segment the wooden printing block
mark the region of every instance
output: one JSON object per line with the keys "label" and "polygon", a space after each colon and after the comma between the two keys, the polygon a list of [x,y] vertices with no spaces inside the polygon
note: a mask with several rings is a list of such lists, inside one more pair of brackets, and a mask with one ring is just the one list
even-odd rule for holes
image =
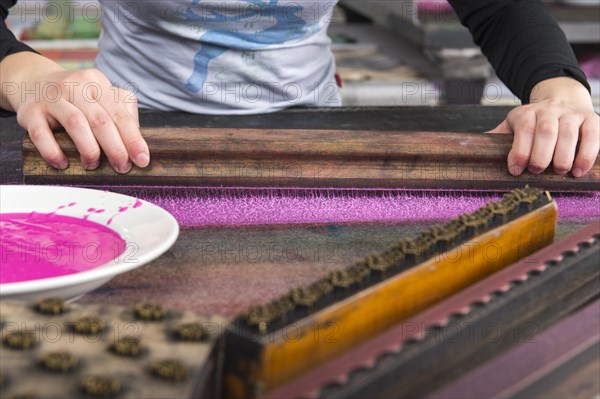
{"label": "wooden printing block", "polygon": [[61,300],[48,300],[35,305],[13,300],[3,300],[0,309],[2,320],[2,340],[0,352],[0,393],[3,398],[23,396],[45,398],[100,397],[125,398],[218,398],[222,359],[222,332],[227,321],[219,316],[205,316],[187,312],[166,311],[158,306],[150,304],[141,305],[133,309],[107,305],[64,305]]}
{"label": "wooden printing block", "polygon": [[[343,353],[413,315],[547,245],[553,241],[557,215],[557,206],[548,193],[536,189],[526,188],[506,195],[502,200],[451,221],[447,225],[426,230],[415,238],[402,240],[395,248],[377,256],[371,256],[347,269],[331,273],[329,279],[305,288],[300,296],[298,289],[270,303],[256,307],[235,319],[226,332],[226,362],[224,368],[224,381],[227,398],[243,399],[260,397],[294,378]],[[477,229],[469,229],[465,223],[478,221]]]}
{"label": "wooden printing block", "polygon": [[[600,360],[598,356],[600,305],[598,300],[581,312],[582,306],[597,298],[600,291],[600,218],[591,224],[444,300],[379,335],[266,395],[266,399],[278,399],[299,397],[348,399],[353,398],[478,398],[591,398],[598,393]],[[578,312],[574,317],[564,318],[573,312]]]}
{"label": "wooden printing block", "polygon": [[526,171],[521,177],[513,177],[507,170],[506,160],[512,145],[513,135],[495,134],[439,132],[249,129],[162,128],[148,128],[141,130],[151,150],[151,164],[145,169],[134,168],[126,175],[117,174],[104,157],[97,170],[87,171],[82,167],[76,147],[65,132],[56,133],[55,138],[69,160],[69,167],[64,170],[55,170],[43,160],[28,136],[23,140],[24,183],[106,185],[199,186],[369,188],[411,188],[503,190],[529,185],[552,190],[564,190],[591,191],[600,189],[600,163],[598,159],[590,172],[583,178],[555,174],[551,169],[537,176]]}

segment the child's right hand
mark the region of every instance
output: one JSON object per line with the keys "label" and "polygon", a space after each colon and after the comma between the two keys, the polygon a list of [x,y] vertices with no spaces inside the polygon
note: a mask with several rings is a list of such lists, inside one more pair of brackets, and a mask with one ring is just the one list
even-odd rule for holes
{"label": "child's right hand", "polygon": [[44,159],[52,166],[61,170],[68,166],[68,161],[53,136],[52,129],[63,126],[72,139],[80,154],[81,162],[85,169],[92,170],[98,167],[101,151],[105,153],[112,167],[119,173],[126,173],[132,168],[132,162],[139,167],[146,167],[150,160],[149,149],[139,130],[137,99],[134,94],[129,91],[113,87],[107,77],[96,69],[73,71],[65,70],[51,60],[31,52],[20,52],[6,57],[0,63],[0,107],[17,113],[17,121],[27,132]]}

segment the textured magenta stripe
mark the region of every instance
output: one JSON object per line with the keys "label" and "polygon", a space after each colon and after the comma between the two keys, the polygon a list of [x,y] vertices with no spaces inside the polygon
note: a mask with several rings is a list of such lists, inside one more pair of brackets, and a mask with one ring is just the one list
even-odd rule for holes
{"label": "textured magenta stripe", "polygon": [[[501,194],[458,191],[355,190],[244,189],[212,188],[156,188],[137,188],[125,193],[145,200],[162,207],[174,215],[182,227],[275,224],[291,224],[372,222],[445,221],[462,213],[471,212],[488,202],[499,199]],[[560,220],[583,221],[600,217],[600,192],[593,193],[565,194],[554,195],[559,207]]]}

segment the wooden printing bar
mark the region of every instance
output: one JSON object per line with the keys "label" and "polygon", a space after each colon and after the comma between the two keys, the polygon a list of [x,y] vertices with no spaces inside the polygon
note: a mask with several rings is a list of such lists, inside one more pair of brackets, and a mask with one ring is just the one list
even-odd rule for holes
{"label": "wooden printing bar", "polygon": [[589,175],[578,179],[568,176],[560,176],[548,171],[541,175],[526,173],[517,179],[507,172],[506,160],[512,144],[512,135],[471,133],[379,131],[236,129],[169,128],[147,128],[142,130],[151,150],[151,165],[143,170],[134,167],[127,175],[116,174],[104,158],[96,171],[86,171],[82,168],[75,146],[66,133],[56,133],[55,137],[69,159],[70,167],[63,171],[56,170],[45,163],[27,136],[23,142],[24,183],[108,185],[224,186],[363,188],[440,188],[463,189],[511,189],[528,184],[554,190],[600,190],[600,164],[598,160]]}
{"label": "wooden printing bar", "polygon": [[[525,189],[506,195],[502,202],[488,205],[473,214],[451,221],[447,226],[460,227],[479,219],[484,210],[503,208],[522,211],[507,221],[478,235],[477,228],[456,245],[440,250],[440,245],[447,237],[426,244],[435,251],[423,262],[415,258],[410,246],[401,245],[400,260],[391,260],[392,265],[409,265],[384,268],[385,260],[398,253],[398,249],[394,248],[379,256],[372,256],[350,268],[344,273],[333,273],[329,280],[316,283],[300,292],[296,290],[279,300],[252,310],[234,322],[226,335],[226,365],[224,379],[227,398],[240,398],[257,397],[339,355],[401,321],[550,243],[553,238],[557,215],[556,205],[547,194],[537,190]],[[421,234],[415,241],[442,229],[435,228]],[[524,201],[518,204],[506,205],[513,200],[516,195]],[[380,278],[370,285],[369,279]],[[327,306],[319,306],[319,299]],[[319,290],[325,291],[318,299]],[[323,289],[329,283],[331,289]]]}
{"label": "wooden printing bar", "polygon": [[[318,398],[354,398],[358,397],[403,398],[424,397],[512,346],[538,340],[534,336],[546,327],[600,295],[600,219],[594,223],[498,272],[409,319],[266,395],[265,399]],[[499,381],[498,373],[502,371],[497,369],[494,379]]]}

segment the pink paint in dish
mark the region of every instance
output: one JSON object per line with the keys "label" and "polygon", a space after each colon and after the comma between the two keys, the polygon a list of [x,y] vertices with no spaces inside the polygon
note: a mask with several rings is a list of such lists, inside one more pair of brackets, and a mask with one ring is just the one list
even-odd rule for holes
{"label": "pink paint in dish", "polygon": [[11,283],[62,276],[89,270],[105,264],[118,257],[126,250],[126,242],[120,235],[107,227],[84,219],[54,214],[33,213],[0,213],[0,283]]}

